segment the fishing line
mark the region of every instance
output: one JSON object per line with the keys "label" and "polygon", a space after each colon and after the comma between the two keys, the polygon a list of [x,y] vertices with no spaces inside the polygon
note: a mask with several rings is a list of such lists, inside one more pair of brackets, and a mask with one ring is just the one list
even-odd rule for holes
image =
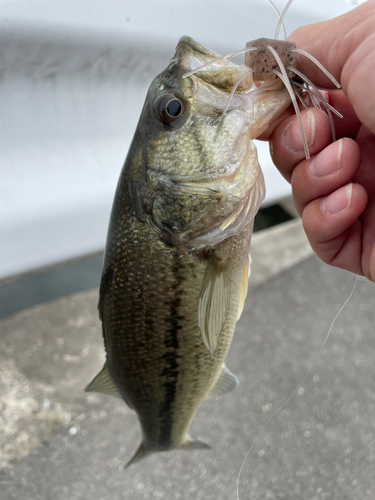
{"label": "fishing line", "polygon": [[[296,387],[288,398],[270,417],[263,426],[263,430],[266,430],[271,422],[277,414],[281,412],[288,404],[297,392],[300,387],[305,381],[311,373],[316,366],[319,359],[326,345],[332,331],[334,325],[337,319],[350,300],[355,290],[358,281],[359,275],[359,269],[355,278],[354,283],[348,297],[342,305],[332,321],[321,347],[316,356],[311,367],[297,385]],[[237,478],[236,490],[237,492],[237,500],[240,500],[239,491],[239,487],[240,477],[245,464],[250,453],[256,441],[256,438],[254,438],[241,464]]]}

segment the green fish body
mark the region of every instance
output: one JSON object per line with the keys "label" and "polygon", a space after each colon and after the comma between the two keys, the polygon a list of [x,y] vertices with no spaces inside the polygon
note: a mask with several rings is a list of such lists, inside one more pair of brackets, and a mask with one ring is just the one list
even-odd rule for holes
{"label": "green fish body", "polygon": [[[99,310],[102,321],[107,360],[103,370],[86,389],[119,396],[138,414],[144,439],[130,464],[151,453],[178,448],[203,448],[208,446],[189,437],[189,427],[199,406],[207,397],[227,393],[237,385],[237,378],[223,365],[246,297],[249,270],[249,249],[254,217],[264,196],[264,185],[255,147],[251,140],[267,128],[269,122],[289,106],[290,98],[284,89],[251,90],[252,80],[247,68],[224,60],[216,60],[218,56],[188,37],[182,37],[168,67],[151,84],[135,134],[119,180],[110,221],[100,293]],[[222,115],[234,83],[243,76],[224,119]],[[215,59],[210,68],[183,79],[187,72]]]}

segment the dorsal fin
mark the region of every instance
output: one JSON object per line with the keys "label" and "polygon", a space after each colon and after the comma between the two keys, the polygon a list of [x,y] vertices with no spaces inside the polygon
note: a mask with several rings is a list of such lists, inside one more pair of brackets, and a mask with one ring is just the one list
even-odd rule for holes
{"label": "dorsal fin", "polygon": [[113,380],[110,374],[107,363],[106,361],[102,369],[99,373],[85,389],[86,392],[96,392],[101,393],[123,399],[123,398]]}
{"label": "dorsal fin", "polygon": [[239,382],[238,378],[226,367],[223,362],[219,376],[214,385],[211,389],[208,395],[209,398],[223,395],[228,393],[235,389],[238,386]]}
{"label": "dorsal fin", "polygon": [[203,341],[210,353],[214,355],[220,333],[225,323],[230,301],[230,264],[224,261],[219,261],[215,256],[211,256],[208,262],[202,281],[198,302],[198,325],[200,329]]}

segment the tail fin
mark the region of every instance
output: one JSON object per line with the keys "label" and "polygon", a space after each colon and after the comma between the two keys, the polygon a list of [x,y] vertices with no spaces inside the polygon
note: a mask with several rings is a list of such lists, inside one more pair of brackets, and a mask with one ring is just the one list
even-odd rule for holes
{"label": "tail fin", "polygon": [[178,448],[191,450],[196,449],[205,449],[210,450],[211,446],[199,440],[193,439],[192,440],[189,436],[186,441]]}
{"label": "tail fin", "polygon": [[143,444],[142,442],[133,456],[127,463],[124,468],[125,469],[126,469],[131,465],[139,461],[153,453],[150,451],[146,451],[143,446]]}
{"label": "tail fin", "polygon": [[[177,448],[189,450],[198,449],[211,449],[211,446],[201,441],[189,438],[187,438],[185,442]],[[124,469],[126,469],[133,464],[154,453],[154,451],[149,451],[145,450],[142,442],[133,456],[125,466]],[[167,451],[169,450],[164,450]]]}

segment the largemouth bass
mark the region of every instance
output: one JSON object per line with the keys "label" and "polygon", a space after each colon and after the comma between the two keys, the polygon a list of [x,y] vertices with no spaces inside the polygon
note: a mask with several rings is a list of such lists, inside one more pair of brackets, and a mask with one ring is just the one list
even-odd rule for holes
{"label": "largemouth bass", "polygon": [[[238,380],[224,365],[236,323],[241,314],[246,295],[249,271],[249,249],[254,217],[264,196],[264,182],[252,140],[264,131],[270,122],[290,104],[288,92],[278,84],[267,84],[255,90],[248,68],[225,60],[188,37],[182,37],[168,67],[154,79],[149,89],[136,131],[120,176],[110,220],[100,292],[99,310],[102,321],[107,360],[103,369],[86,389],[120,397],[138,414],[144,440],[129,464],[151,453],[178,448],[206,448],[205,444],[189,437],[189,427],[199,406],[207,397],[226,393],[237,385]],[[222,114],[234,85],[242,77],[223,120]],[[184,79],[185,74],[210,61],[214,61],[210,67]]]}

